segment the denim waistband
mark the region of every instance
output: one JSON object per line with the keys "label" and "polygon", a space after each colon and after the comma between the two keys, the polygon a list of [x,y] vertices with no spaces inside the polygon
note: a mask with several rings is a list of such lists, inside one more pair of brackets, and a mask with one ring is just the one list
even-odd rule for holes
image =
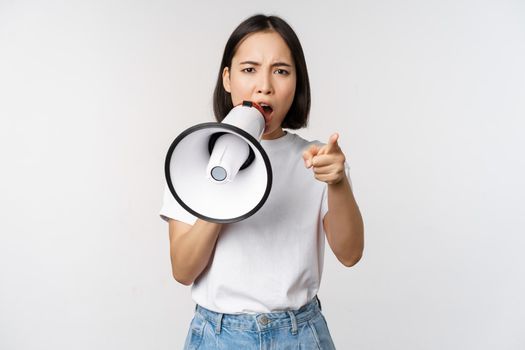
{"label": "denim waistband", "polygon": [[215,328],[216,333],[220,333],[221,328],[233,329],[245,331],[263,331],[276,328],[291,327],[293,333],[297,332],[297,325],[312,319],[320,313],[320,302],[316,296],[308,303],[297,310],[282,311],[269,313],[241,314],[225,314],[212,311],[198,305],[196,307],[196,313],[200,315]]}

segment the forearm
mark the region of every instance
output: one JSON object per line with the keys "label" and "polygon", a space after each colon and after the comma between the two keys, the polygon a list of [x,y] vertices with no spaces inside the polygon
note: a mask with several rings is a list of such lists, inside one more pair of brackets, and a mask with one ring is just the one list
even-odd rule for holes
{"label": "forearm", "polygon": [[170,242],[170,252],[173,276],[179,282],[186,285],[190,285],[202,272],[206,268],[213,253],[215,245],[219,235],[222,225],[208,222],[198,219],[189,231],[180,234]]}
{"label": "forearm", "polygon": [[328,212],[325,217],[324,221],[327,238],[331,248],[338,259],[346,266],[351,266],[356,264],[360,259],[362,255],[364,247],[364,227],[362,217],[346,175],[342,180],[335,184],[328,184]]}

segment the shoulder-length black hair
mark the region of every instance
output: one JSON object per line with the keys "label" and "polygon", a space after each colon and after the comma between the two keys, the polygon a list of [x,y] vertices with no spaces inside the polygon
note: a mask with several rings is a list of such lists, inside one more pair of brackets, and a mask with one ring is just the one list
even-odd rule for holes
{"label": "shoulder-length black hair", "polygon": [[282,123],[282,128],[297,129],[307,126],[308,118],[311,103],[310,88],[307,68],[301,44],[297,36],[291,27],[282,19],[276,16],[267,16],[258,14],[251,17],[242,22],[233,32],[227,42],[225,48],[219,71],[217,82],[215,87],[213,99],[213,106],[216,119],[221,122],[233,107],[230,94],[224,89],[222,75],[225,67],[231,68],[232,59],[241,41],[249,35],[257,32],[266,31],[275,31],[281,36],[288,46],[293,57],[296,71],[296,87],[294,99],[290,108]]}

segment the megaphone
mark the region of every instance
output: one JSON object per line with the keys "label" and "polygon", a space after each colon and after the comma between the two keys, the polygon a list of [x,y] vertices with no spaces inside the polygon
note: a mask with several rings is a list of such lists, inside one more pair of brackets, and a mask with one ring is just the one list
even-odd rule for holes
{"label": "megaphone", "polygon": [[243,103],[233,108],[221,123],[212,122],[199,124],[186,129],[174,140],[169,149],[165,161],[165,174],[169,190],[180,205],[191,214],[206,221],[218,223],[231,223],[246,219],[259,210],[268,198],[272,184],[272,171],[269,159],[259,142],[265,129],[265,120],[262,109],[258,104],[245,100]]}

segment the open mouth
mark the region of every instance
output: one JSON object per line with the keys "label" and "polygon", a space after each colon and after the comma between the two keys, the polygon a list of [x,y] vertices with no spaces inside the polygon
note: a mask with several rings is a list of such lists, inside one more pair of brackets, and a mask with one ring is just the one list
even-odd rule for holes
{"label": "open mouth", "polygon": [[273,110],[271,106],[265,105],[261,105],[261,106],[266,113],[271,113]]}
{"label": "open mouth", "polygon": [[270,122],[271,118],[271,114],[273,113],[273,109],[270,105],[263,103],[259,103],[264,112],[264,116],[267,124]]}
{"label": "open mouth", "polygon": [[270,123],[272,119],[273,111],[273,107],[266,103],[262,102],[255,102],[245,101],[244,100],[243,105],[250,106],[254,105],[252,106],[259,110],[263,116],[265,120],[265,132],[267,131],[270,125]]}

